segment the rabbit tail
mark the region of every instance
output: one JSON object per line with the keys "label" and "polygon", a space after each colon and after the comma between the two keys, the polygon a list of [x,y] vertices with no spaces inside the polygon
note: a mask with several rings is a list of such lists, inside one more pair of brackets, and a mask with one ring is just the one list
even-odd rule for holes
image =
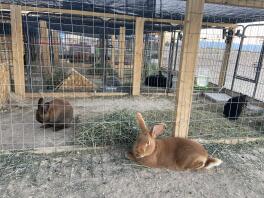
{"label": "rabbit tail", "polygon": [[221,163],[222,165],[222,160],[221,160],[217,158],[208,157],[208,158],[205,164],[204,168],[206,169],[210,169],[214,167],[219,166]]}

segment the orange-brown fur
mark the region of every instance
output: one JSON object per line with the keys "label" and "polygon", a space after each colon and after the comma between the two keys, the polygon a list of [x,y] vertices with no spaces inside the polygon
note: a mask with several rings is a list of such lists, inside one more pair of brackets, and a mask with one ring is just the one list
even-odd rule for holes
{"label": "orange-brown fur", "polygon": [[73,118],[73,109],[69,102],[62,99],[55,99],[51,101],[47,102],[43,104],[43,98],[40,98],[39,101],[38,108],[36,112],[36,120],[44,125],[44,127],[55,127],[55,130],[59,130],[68,127],[71,122]]}
{"label": "orange-brown fur", "polygon": [[150,167],[159,168],[165,168],[173,170],[195,170],[205,168],[211,163],[219,160],[214,158],[209,157],[207,152],[204,147],[200,144],[196,142],[187,139],[171,137],[160,139],[155,138],[162,133],[165,128],[164,124],[155,125],[152,130],[148,129],[140,113],[137,113],[137,120],[141,130],[131,152],[128,153],[128,158],[135,161],[140,164]]}

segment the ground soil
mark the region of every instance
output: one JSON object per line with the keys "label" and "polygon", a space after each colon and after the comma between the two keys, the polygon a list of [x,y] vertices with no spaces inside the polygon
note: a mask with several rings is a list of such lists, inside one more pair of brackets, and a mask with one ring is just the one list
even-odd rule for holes
{"label": "ground soil", "polygon": [[231,198],[242,197],[240,198],[248,197],[261,198],[264,194],[264,169],[263,165],[264,155],[264,146],[260,146],[237,148],[220,147],[212,144],[210,152],[215,151],[213,154],[219,157],[225,162],[219,167],[209,171],[191,172],[179,172],[157,169],[151,169],[142,167],[126,159],[124,155],[126,150],[122,149],[104,150],[94,152],[86,151],[48,155],[22,154],[16,154],[2,155],[0,162],[0,191],[1,197],[62,197],[76,198],[79,197],[179,197],[198,197],[219,198],[226,197]]}

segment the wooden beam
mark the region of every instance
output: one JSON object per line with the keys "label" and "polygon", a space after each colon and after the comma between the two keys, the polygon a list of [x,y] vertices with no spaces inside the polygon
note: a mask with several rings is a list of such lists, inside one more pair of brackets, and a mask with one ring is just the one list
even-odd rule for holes
{"label": "wooden beam", "polygon": [[3,64],[0,64],[0,96],[0,109],[6,105],[9,99],[10,93],[10,82],[9,65],[5,63],[1,63]]}
{"label": "wooden beam", "polygon": [[11,54],[12,48],[12,42],[11,37],[10,35],[6,35],[2,34],[4,35],[0,35],[0,63],[10,63],[10,62],[12,59],[12,52]]}
{"label": "wooden beam", "polygon": [[262,0],[205,0],[206,3],[219,4],[233,6],[243,7],[254,8],[264,9],[264,1]]}
{"label": "wooden beam", "polygon": [[121,79],[123,79],[124,73],[124,69],[125,53],[125,47],[126,49],[125,42],[125,36],[126,32],[125,34],[126,28],[124,27],[120,27],[119,40],[119,59],[118,74]]}
{"label": "wooden beam", "polygon": [[127,93],[109,92],[102,93],[84,92],[48,92],[44,93],[26,93],[26,98],[35,98],[44,97],[61,98],[79,98],[96,97],[106,97],[121,96],[125,96],[129,94]]}
{"label": "wooden beam", "polygon": [[53,65],[59,65],[59,46],[60,44],[59,35],[57,31],[52,31],[52,40],[53,56]]}
{"label": "wooden beam", "polygon": [[202,144],[227,144],[231,145],[242,144],[253,142],[259,141],[263,141],[264,139],[263,137],[256,137],[258,138],[250,137],[241,137],[231,138],[231,137],[227,139],[213,139],[209,140],[205,139],[191,139]]}
{"label": "wooden beam", "polygon": [[40,48],[41,66],[46,74],[51,75],[52,73],[51,62],[50,57],[49,40],[49,35],[46,21],[42,21],[42,19],[39,23],[40,29]]}
{"label": "wooden beam", "polygon": [[[223,59],[220,72],[219,76],[218,85],[219,87],[223,87],[225,82],[226,72],[228,67],[229,59],[231,51],[232,44],[233,38],[233,34],[232,36],[227,38],[226,41],[226,46],[225,51],[223,57]],[[234,32],[234,29],[230,29],[228,30]]]}
{"label": "wooden beam", "polygon": [[185,23],[183,31],[183,42],[181,52],[179,74],[179,76],[176,87],[176,117],[173,136],[182,137],[187,137],[188,133],[190,117],[192,102],[192,97],[194,81],[194,75],[196,60],[198,49],[200,37],[200,33],[202,24],[203,12],[204,4],[204,0],[187,0],[186,5]]}
{"label": "wooden beam", "polygon": [[[22,6],[22,11],[27,11],[44,13],[63,14],[77,15],[84,16],[88,16],[106,18],[116,19],[120,20],[131,21],[135,21],[136,17],[128,15],[120,14],[104,13],[88,11],[74,10],[65,9],[51,8],[45,8],[26,6]],[[154,18],[145,18],[143,19],[147,22],[160,23],[169,23],[175,25],[183,24],[183,20],[166,19]],[[204,27],[226,27],[226,28],[230,27],[234,27],[237,25],[230,23],[223,23],[216,22],[218,23],[208,22],[203,22]],[[0,8],[4,9],[8,9],[10,4],[0,4]]]}
{"label": "wooden beam", "polygon": [[[154,18],[144,18],[145,22],[158,23],[169,23],[173,25],[183,25],[184,23],[184,21],[182,20],[166,19]],[[232,27],[236,27],[237,25],[232,23],[228,23],[220,22],[222,23],[216,22],[217,23],[211,22],[204,22],[202,23],[204,27],[221,27],[219,28],[227,27],[225,28]]]}
{"label": "wooden beam", "polygon": [[0,9],[9,10],[11,10],[11,5],[13,4],[9,3],[10,4],[5,3],[1,3],[0,5]]}
{"label": "wooden beam", "polygon": [[161,68],[163,64],[163,58],[164,44],[165,36],[165,32],[161,32],[160,37],[160,41],[159,45],[160,43],[159,48],[159,68]]}
{"label": "wooden beam", "polygon": [[133,86],[132,95],[135,96],[141,95],[140,94],[141,76],[143,60],[143,49],[144,45],[143,44],[144,26],[144,19],[140,17],[137,17],[136,19],[135,38],[134,58],[133,77]]}
{"label": "wooden beam", "polygon": [[16,5],[12,5],[10,6],[11,10],[11,29],[12,45],[13,65],[14,71],[14,83],[15,93],[19,96],[24,97],[25,93],[25,87],[24,58],[24,46],[23,35],[22,22],[21,7]]}
{"label": "wooden beam", "polygon": [[116,42],[115,35],[112,35],[111,38],[112,47],[111,52],[111,60],[112,68],[115,69],[115,46]]}

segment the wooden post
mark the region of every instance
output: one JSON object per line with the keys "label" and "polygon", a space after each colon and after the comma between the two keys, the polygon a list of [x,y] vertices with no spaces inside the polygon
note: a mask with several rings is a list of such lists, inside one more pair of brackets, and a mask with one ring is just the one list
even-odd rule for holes
{"label": "wooden post", "polygon": [[125,54],[125,34],[126,28],[124,27],[120,27],[119,38],[119,59],[118,74],[121,79],[123,79],[124,72],[124,68]]}
{"label": "wooden post", "polygon": [[0,66],[0,97],[0,109],[8,102],[10,91],[10,82],[9,75],[10,77],[9,70],[8,64],[3,64],[3,62]]}
{"label": "wooden post", "polygon": [[22,23],[21,6],[14,5],[10,5],[11,11],[11,29],[12,45],[13,65],[14,71],[13,69],[14,75],[14,83],[15,93],[20,96],[23,97],[25,96],[25,86],[24,65],[24,47],[23,36]]}
{"label": "wooden post", "polygon": [[[225,81],[226,73],[228,66],[229,59],[232,45],[233,37],[233,35],[229,35],[230,36],[226,38],[226,46],[225,51],[223,57],[223,59],[220,72],[219,76],[218,85],[220,88],[224,86]],[[231,32],[233,34],[234,30],[231,28],[230,27],[229,32]]]}
{"label": "wooden post", "polygon": [[163,56],[164,44],[165,36],[165,32],[163,32],[160,34],[160,38],[159,53],[159,68],[161,68],[163,64]]}
{"label": "wooden post", "polygon": [[43,69],[47,74],[51,75],[52,73],[50,58],[49,40],[49,36],[48,32],[47,25],[46,21],[41,21],[39,22],[40,30],[40,37],[41,59],[41,67],[43,67]]}
{"label": "wooden post", "polygon": [[194,79],[194,75],[196,60],[197,55],[201,29],[203,14],[204,0],[186,0],[186,11],[184,23],[183,36],[183,42],[180,60],[179,77],[177,82],[176,97],[176,119],[174,129],[174,136],[181,137],[187,137],[188,133],[190,117],[192,103],[192,99]]}
{"label": "wooden post", "polygon": [[53,60],[53,65],[59,65],[59,43],[60,45],[59,40],[59,36],[57,31],[52,31],[52,39],[53,55],[54,59]]}
{"label": "wooden post", "polygon": [[8,35],[0,35],[0,60],[1,63],[4,63],[9,61],[9,52],[7,40]]}
{"label": "wooden post", "polygon": [[138,17],[136,18],[135,39],[134,58],[133,77],[133,87],[132,94],[133,96],[137,96],[140,95],[141,76],[142,69],[143,51],[143,45],[144,25],[144,20],[142,17]]}
{"label": "wooden post", "polygon": [[112,35],[111,38],[112,47],[111,52],[111,60],[112,68],[115,69],[115,44],[116,40],[115,39],[115,35]]}

